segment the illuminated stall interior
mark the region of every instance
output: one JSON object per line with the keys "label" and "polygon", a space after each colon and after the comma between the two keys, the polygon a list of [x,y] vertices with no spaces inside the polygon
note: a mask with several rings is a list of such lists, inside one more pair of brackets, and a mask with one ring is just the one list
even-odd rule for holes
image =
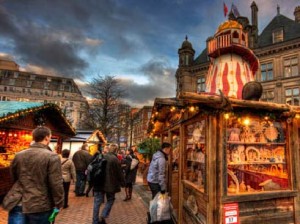
{"label": "illuminated stall interior", "polygon": [[24,102],[0,101],[0,196],[6,193],[10,186],[9,166],[16,153],[24,149],[28,148],[32,140],[31,132],[38,126],[46,126],[50,128],[52,132],[52,137],[56,139],[59,142],[57,150],[59,152],[61,148],[61,144],[64,138],[68,138],[75,135],[75,131],[68,121],[67,121],[60,108],[54,104],[45,104],[33,102]]}

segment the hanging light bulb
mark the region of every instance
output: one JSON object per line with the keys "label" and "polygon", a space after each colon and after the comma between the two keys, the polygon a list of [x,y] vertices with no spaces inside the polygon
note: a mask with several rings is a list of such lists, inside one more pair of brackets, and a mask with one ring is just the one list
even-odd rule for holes
{"label": "hanging light bulb", "polygon": [[195,107],[194,106],[190,106],[189,109],[190,112],[194,112],[195,111]]}

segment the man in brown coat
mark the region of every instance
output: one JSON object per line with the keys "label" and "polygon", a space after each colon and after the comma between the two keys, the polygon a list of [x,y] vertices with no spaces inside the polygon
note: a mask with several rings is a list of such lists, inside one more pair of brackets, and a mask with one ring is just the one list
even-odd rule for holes
{"label": "man in brown coat", "polygon": [[51,138],[51,132],[49,128],[45,127],[38,127],[32,132],[34,143],[30,144],[30,148],[17,153],[11,165],[14,183],[18,185],[18,192],[21,192],[21,196],[17,204],[10,213],[9,220],[13,219],[14,210],[21,211],[24,215],[25,223],[40,224],[44,224],[49,223],[48,219],[54,208],[61,208],[63,204],[63,183],[60,160],[58,155],[50,150],[48,146]]}
{"label": "man in brown coat", "polygon": [[86,171],[89,164],[92,160],[92,156],[89,154],[88,149],[88,144],[86,143],[84,143],[81,148],[81,150],[79,150],[73,155],[73,159],[72,159],[75,166],[76,172],[76,177],[75,192],[76,196],[85,196],[84,190],[85,192],[86,179],[87,181]]}

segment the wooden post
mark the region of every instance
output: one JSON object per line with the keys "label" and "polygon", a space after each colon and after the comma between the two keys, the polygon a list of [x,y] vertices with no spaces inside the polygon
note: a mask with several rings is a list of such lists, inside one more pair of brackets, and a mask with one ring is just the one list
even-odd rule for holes
{"label": "wooden post", "polygon": [[207,185],[206,183],[208,197],[207,216],[207,223],[220,223],[217,221],[219,217],[216,217],[217,205],[217,196],[216,191],[218,187],[217,179],[218,179],[216,167],[217,163],[217,151],[218,153],[217,146],[217,137],[218,139],[217,132],[217,128],[216,115],[211,115],[213,116],[209,116],[206,120],[207,124],[206,124],[208,128],[206,128],[206,139],[207,144],[206,149],[207,156],[205,157],[207,158],[206,165],[206,172],[207,178],[206,176]]}
{"label": "wooden post", "polygon": [[299,195],[300,189],[300,178],[299,174],[300,170],[299,141],[299,131],[297,123],[297,119],[294,118],[294,120],[292,124],[291,132],[292,132],[290,136],[291,140],[289,146],[293,147],[288,150],[289,151],[291,156],[290,159],[293,172],[291,172],[291,176],[293,179],[293,184],[292,182],[293,189],[298,190],[297,197],[294,198],[294,210],[295,216],[294,214],[295,219],[295,223],[300,223],[300,193]]}
{"label": "wooden post", "polygon": [[179,204],[178,208],[179,212],[178,217],[178,223],[182,223],[183,219],[182,217],[183,201],[183,186],[182,182],[183,178],[184,160],[185,147],[184,149],[185,141],[185,132],[184,127],[181,123],[180,130],[180,136],[179,155],[179,159],[178,157],[179,163],[178,171],[179,173],[178,177],[179,185]]}

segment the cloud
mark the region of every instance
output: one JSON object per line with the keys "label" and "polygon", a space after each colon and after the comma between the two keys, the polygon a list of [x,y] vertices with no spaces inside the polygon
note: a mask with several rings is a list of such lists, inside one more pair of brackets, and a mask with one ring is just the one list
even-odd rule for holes
{"label": "cloud", "polygon": [[139,72],[147,77],[149,81],[148,84],[139,85],[131,79],[120,79],[122,85],[126,90],[128,94],[125,100],[129,102],[134,105],[138,105],[140,106],[144,104],[152,105],[155,98],[166,97],[173,97],[177,94],[175,93],[176,88],[175,73],[176,69],[171,67],[167,59],[154,59],[150,60],[138,69]]}
{"label": "cloud", "polygon": [[86,38],[85,40],[85,44],[92,47],[97,46],[99,46],[102,42],[102,40],[96,39]]}

